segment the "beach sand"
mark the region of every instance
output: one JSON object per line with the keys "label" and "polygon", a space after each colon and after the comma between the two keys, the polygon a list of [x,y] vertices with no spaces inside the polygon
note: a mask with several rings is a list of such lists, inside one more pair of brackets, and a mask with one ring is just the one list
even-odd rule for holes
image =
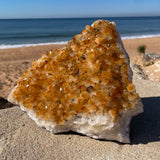
{"label": "beach sand", "polygon": [[[14,106],[9,104],[1,98],[0,101],[0,159],[8,159],[6,160],[20,159],[34,160],[41,159],[56,159],[60,160],[63,159],[70,160],[74,159],[79,160],[108,160],[120,160],[118,159],[143,160],[149,159],[158,160],[160,156],[160,89],[160,78],[157,78],[159,72],[156,73],[156,79],[154,79],[154,66],[148,66],[152,69],[147,68],[149,76],[153,71],[152,80],[147,80],[139,79],[135,73],[133,81],[139,94],[142,98],[142,101],[144,105],[144,113],[139,115],[132,120],[131,127],[131,144],[122,144],[110,141],[96,140],[90,138],[76,133],[71,132],[63,134],[59,134],[55,135],[39,127],[28,117],[26,113],[21,111],[18,106]],[[4,49],[0,49],[0,97],[6,98],[15,85],[17,80],[24,71],[31,66],[31,62],[35,59],[39,58],[42,54],[51,49],[55,50],[55,49],[64,47],[64,45],[43,45],[45,46],[24,47],[20,48]],[[147,46],[146,50],[147,52],[160,54],[160,37],[156,37],[152,38],[123,40],[125,48],[129,54],[132,63],[141,64],[142,56],[137,51],[137,47],[141,45],[145,45]],[[155,68],[158,72],[160,68]],[[144,71],[147,69],[142,67]]]}
{"label": "beach sand", "polygon": [[[11,90],[16,84],[16,82],[18,78],[27,68],[31,66],[31,62],[36,59],[37,59],[43,54],[52,49],[54,50],[58,48],[62,48],[66,45],[42,45],[38,46],[26,47],[16,48],[4,49],[0,49],[0,96],[6,98]],[[145,45],[147,46],[146,51],[147,52],[160,54],[160,37],[156,37],[152,38],[134,39],[127,40],[123,40],[124,45],[126,50],[129,54],[131,63],[142,64],[142,55],[140,55],[137,51],[137,47],[141,45]],[[143,68],[146,74],[148,74],[151,80],[153,80],[160,81],[160,71],[156,72],[155,77],[153,72],[154,70],[158,71],[157,70],[156,66],[151,69],[150,68],[152,67],[147,67]]]}
{"label": "beach sand", "polygon": [[127,50],[128,53],[131,57],[138,54],[137,50],[138,46],[142,45],[146,45],[146,52],[151,53],[155,53],[160,54],[160,44],[159,46],[160,41],[160,37],[154,37],[150,38],[146,38],[132,39],[123,40],[124,45],[126,50]]}

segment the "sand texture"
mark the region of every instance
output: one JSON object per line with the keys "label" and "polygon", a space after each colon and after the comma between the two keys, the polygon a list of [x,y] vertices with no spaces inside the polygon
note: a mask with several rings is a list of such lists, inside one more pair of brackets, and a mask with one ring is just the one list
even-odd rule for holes
{"label": "sand texture", "polygon": [[[144,104],[144,112],[136,117],[134,117],[131,123],[131,130],[130,134],[131,140],[131,144],[122,144],[111,141],[97,140],[72,132],[63,133],[55,135],[36,125],[34,121],[30,119],[26,113],[21,111],[19,107],[9,103],[2,98],[7,98],[9,93],[15,85],[18,78],[31,64],[31,60],[39,58],[42,53],[45,53],[46,50],[58,48],[64,46],[57,46],[54,45],[50,46],[43,46],[9,49],[0,50],[0,123],[0,160],[73,160],[124,160],[159,160],[160,156],[160,80],[156,80],[156,81],[148,79],[144,76],[140,77],[142,75],[140,71],[134,70],[133,81],[136,87],[137,91],[140,95],[142,99],[142,103]],[[160,38],[150,38],[152,39],[134,40],[125,40],[124,43],[126,49],[129,53],[132,62],[134,62],[134,58],[139,56],[136,49],[137,45],[141,45],[140,41],[149,48],[151,40],[156,43],[160,42]],[[148,51],[160,54],[160,48],[154,48],[154,50]],[[139,61],[142,60],[138,57]],[[151,71],[154,71],[153,67]]]}
{"label": "sand texture", "polygon": [[[69,160],[73,159],[82,160],[90,159],[95,160],[113,159],[114,160],[122,159],[139,160],[139,159],[143,160],[150,159],[154,160],[158,160],[160,156],[160,126],[160,90],[156,89],[159,87],[160,89],[160,84],[155,82],[153,83],[145,79],[145,84],[146,88],[141,86],[144,84],[144,80],[136,80],[135,78],[134,82],[140,95],[143,95],[142,101],[144,105],[144,113],[139,115],[132,120],[131,127],[131,144],[120,144],[116,142],[108,141],[95,140],[88,137],[71,132],[60,134],[55,135],[48,132],[44,129],[40,128],[29,118],[25,112],[22,112],[18,106],[9,106],[9,108],[5,108],[5,104],[2,105],[0,111],[0,159],[8,159],[6,160],[21,159],[33,160],[44,159],[55,159],[60,160],[64,159]],[[154,96],[154,91],[152,94],[152,90],[156,90],[157,97]]]}

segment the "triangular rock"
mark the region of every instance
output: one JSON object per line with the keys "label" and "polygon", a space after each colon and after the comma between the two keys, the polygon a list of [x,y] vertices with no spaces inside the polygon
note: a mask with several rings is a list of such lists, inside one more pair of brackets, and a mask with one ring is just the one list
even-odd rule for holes
{"label": "triangular rock", "polygon": [[46,55],[42,55],[40,59],[32,63],[32,67],[21,76],[17,83],[17,85],[12,91],[8,98],[10,101],[20,105],[39,126],[44,127],[48,130],[54,133],[65,132],[70,130],[78,132],[97,139],[102,139],[115,140],[126,143],[129,143],[129,126],[131,118],[139,113],[143,112],[143,107],[139,95],[136,93],[135,88],[131,81],[132,75],[129,65],[129,59],[127,54],[124,49],[114,23],[112,22],[101,20],[99,20],[94,22],[90,27],[88,24],[81,34],[75,35],[73,39],[69,42],[64,49],[53,51],[49,51]]}

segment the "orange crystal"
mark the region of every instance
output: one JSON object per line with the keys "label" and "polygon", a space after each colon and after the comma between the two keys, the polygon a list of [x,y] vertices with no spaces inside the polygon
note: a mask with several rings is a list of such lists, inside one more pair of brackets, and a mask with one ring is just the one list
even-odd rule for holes
{"label": "orange crystal", "polygon": [[134,86],[129,79],[129,66],[124,53],[121,48],[116,44],[119,44],[118,39],[118,34],[115,25],[107,21],[96,21],[93,26],[88,26],[88,24],[81,34],[75,35],[73,39],[69,42],[64,49],[53,51],[49,51],[38,60],[33,62],[31,67],[21,76],[17,83],[17,87],[14,91],[14,99],[23,106],[34,111],[38,117],[55,121],[59,124],[62,124],[73,116],[83,113],[89,114],[96,113],[104,113],[106,114],[111,113],[116,121],[121,110],[125,110],[133,106],[133,103],[140,97],[135,92]]}

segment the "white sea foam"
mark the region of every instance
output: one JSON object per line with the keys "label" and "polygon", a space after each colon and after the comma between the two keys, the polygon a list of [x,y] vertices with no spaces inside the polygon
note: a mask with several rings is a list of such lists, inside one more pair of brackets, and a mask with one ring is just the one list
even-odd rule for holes
{"label": "white sea foam", "polygon": [[123,41],[125,39],[134,39],[147,38],[156,37],[160,37],[160,34],[157,34],[153,35],[141,35],[137,36],[139,35],[135,36],[122,36]]}
{"label": "white sea foam", "polygon": [[0,45],[0,49],[4,49],[13,48],[28,47],[32,46],[45,45],[59,44],[67,44],[68,41],[61,41],[59,42],[54,42],[48,43],[44,43],[30,44],[20,44],[14,45],[6,44],[2,44]]}
{"label": "white sea foam", "polygon": [[[45,45],[60,44],[67,44],[68,41],[60,41],[58,42],[43,43],[31,44],[12,44],[14,45],[8,44],[2,44],[0,45],[0,49],[16,48],[25,47],[36,46],[41,45]],[[145,38],[156,37],[160,37],[160,34],[155,34],[157,35],[148,35],[134,36],[124,36],[120,37],[123,39],[121,40],[130,39],[134,39]]]}

